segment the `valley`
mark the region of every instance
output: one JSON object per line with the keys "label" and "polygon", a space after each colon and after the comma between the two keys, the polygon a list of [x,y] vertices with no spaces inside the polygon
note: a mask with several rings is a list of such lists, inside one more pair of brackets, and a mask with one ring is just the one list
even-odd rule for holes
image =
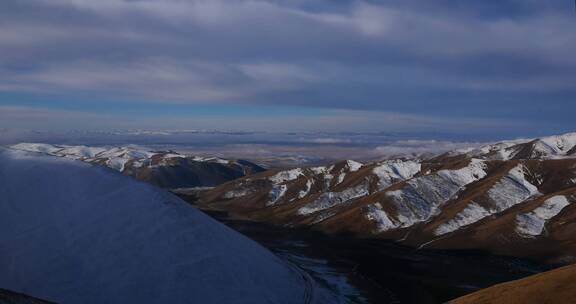
{"label": "valley", "polygon": [[305,297],[320,304],[329,299],[331,303],[443,303],[497,284],[526,277],[570,263],[576,259],[576,244],[572,241],[576,212],[576,140],[576,134],[571,133],[551,137],[495,143],[477,148],[456,150],[433,156],[416,156],[369,162],[346,160],[322,166],[267,169],[249,161],[194,156],[169,150],[152,150],[131,146],[109,147],[72,146],[24,143],[9,147],[9,151],[61,158],[111,170],[170,191],[215,219],[258,243],[299,273],[305,284],[311,284]]}
{"label": "valley", "polygon": [[467,0],[0,0],[0,304],[559,304],[576,304],[576,6],[576,1]]}
{"label": "valley", "polygon": [[429,158],[391,159],[373,163],[361,163],[349,160],[318,167],[302,167],[283,170],[271,170],[232,181],[209,190],[197,193],[197,205],[205,209],[222,210],[241,217],[291,228],[306,227],[329,234],[350,234],[358,237],[391,240],[415,248],[450,249],[475,249],[488,251],[495,254],[529,258],[552,264],[569,263],[576,259],[576,245],[572,240],[576,215],[576,136],[572,133],[545,138],[496,143],[476,149],[457,150]]}
{"label": "valley", "polygon": [[550,269],[551,265],[546,265],[525,259],[493,255],[486,252],[471,250],[419,250],[393,242],[373,239],[360,239],[347,235],[331,236],[306,229],[284,228],[263,223],[233,218],[225,212],[203,210],[208,214],[219,221],[254,240],[288,262],[292,263],[307,273],[323,286],[334,293],[342,296],[341,303],[372,303],[393,304],[402,303],[439,304],[496,284],[529,276]]}

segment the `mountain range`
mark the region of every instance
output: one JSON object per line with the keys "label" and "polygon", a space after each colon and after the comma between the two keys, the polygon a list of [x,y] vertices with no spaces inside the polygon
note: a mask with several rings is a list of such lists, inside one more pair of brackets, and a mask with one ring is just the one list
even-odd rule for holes
{"label": "mountain range", "polygon": [[245,160],[231,160],[214,157],[205,157],[183,154],[172,151],[154,151],[136,146],[123,146],[103,147],[59,145],[36,143],[22,143],[10,146],[11,149],[32,152],[36,152],[83,161],[93,164],[104,166],[120,172],[124,174],[160,187],[169,189],[184,188],[210,187],[250,174],[264,171],[264,168]]}
{"label": "mountain range", "polygon": [[576,260],[576,244],[573,240],[576,226],[576,132],[562,135],[533,139],[506,141],[475,148],[457,150],[426,158],[401,158],[369,163],[347,160],[325,166],[291,168],[283,170],[271,170],[243,177],[195,195],[196,204],[203,208],[227,211],[236,216],[291,227],[305,227],[333,234],[352,234],[361,237],[388,239],[419,248],[466,249],[479,249],[501,254],[532,258],[551,263],[567,263]]}

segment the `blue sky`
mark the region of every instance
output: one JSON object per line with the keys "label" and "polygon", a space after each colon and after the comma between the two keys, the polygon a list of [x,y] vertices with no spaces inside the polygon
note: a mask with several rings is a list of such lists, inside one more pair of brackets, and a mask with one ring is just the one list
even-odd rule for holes
{"label": "blue sky", "polygon": [[576,31],[576,18],[573,1],[505,0],[468,1],[456,0],[425,1],[245,0],[2,0],[0,8],[0,128],[47,129],[220,129],[275,131],[328,131],[453,132],[496,137],[543,135],[576,129]]}

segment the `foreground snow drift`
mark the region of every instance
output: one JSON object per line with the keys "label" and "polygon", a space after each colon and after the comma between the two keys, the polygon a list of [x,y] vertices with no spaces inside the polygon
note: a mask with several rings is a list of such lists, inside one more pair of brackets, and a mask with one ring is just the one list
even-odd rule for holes
{"label": "foreground snow drift", "polygon": [[174,196],[106,169],[71,160],[0,148],[0,287],[61,303],[305,303],[313,297],[310,283],[303,280],[302,275],[260,246],[207,217]]}

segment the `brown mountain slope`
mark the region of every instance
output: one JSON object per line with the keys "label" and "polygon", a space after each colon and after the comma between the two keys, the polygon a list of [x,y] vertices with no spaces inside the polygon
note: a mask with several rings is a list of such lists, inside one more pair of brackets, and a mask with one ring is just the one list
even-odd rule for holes
{"label": "brown mountain slope", "polygon": [[575,303],[576,299],[576,265],[571,265],[543,273],[519,280],[496,285],[494,286],[449,302],[451,304],[554,304],[564,304]]}
{"label": "brown mountain slope", "polygon": [[567,154],[576,144],[576,133],[523,142],[502,143],[469,151],[457,151],[429,159],[400,159],[364,164],[348,160],[324,167],[301,168],[279,171],[269,171],[235,180],[200,194],[197,202],[200,207],[227,211],[239,216],[291,227],[307,227],[329,233],[351,233],[361,237],[390,239],[417,247],[482,249],[502,254],[529,257],[553,263],[564,263],[576,260],[576,225],[572,224],[576,216],[576,159]]}

